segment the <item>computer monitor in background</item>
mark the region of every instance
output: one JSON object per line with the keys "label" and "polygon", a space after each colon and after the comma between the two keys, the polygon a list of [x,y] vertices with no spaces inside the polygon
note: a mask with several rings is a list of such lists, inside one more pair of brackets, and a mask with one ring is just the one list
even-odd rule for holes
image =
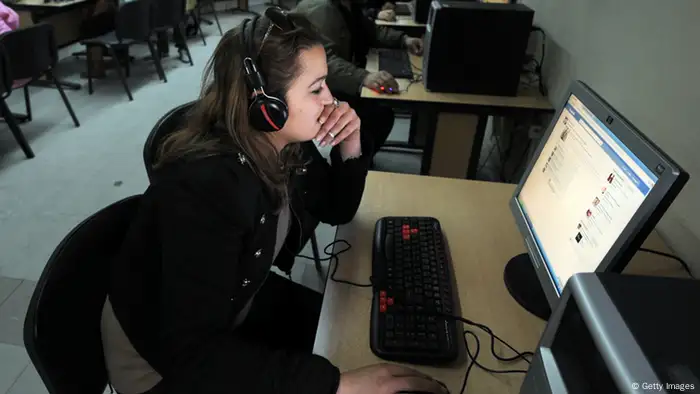
{"label": "computer monitor in background", "polygon": [[516,301],[533,314],[546,320],[557,302],[568,279],[577,272],[620,272],[638,249],[690,177],[686,172],[582,82],[574,82],[543,138],[509,204],[524,238],[529,253],[516,256],[505,265],[504,280],[507,288]]}

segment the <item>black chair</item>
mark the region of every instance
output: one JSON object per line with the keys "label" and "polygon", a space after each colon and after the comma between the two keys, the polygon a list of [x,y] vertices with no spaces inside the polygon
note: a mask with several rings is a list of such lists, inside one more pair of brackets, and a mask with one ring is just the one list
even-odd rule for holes
{"label": "black chair", "polygon": [[154,6],[152,0],[132,0],[119,6],[116,16],[115,31],[102,36],[81,41],[87,48],[88,82],[89,94],[93,94],[92,74],[91,67],[93,63],[89,57],[91,47],[98,46],[107,49],[130,101],[133,97],[126,80],[125,73],[121,66],[123,62],[128,75],[129,60],[122,62],[123,55],[118,55],[127,52],[129,47],[138,43],[144,43],[148,46],[158,74],[161,80],[168,82],[152,38],[155,29],[154,17],[155,19]]}
{"label": "black chair", "polygon": [[155,0],[155,31],[156,35],[161,34],[165,39],[167,45],[167,33],[169,29],[173,28],[173,34],[176,38],[176,44],[182,47],[177,50],[184,50],[188,57],[190,66],[193,66],[193,60],[186,41],[185,25],[186,19],[185,0]]}
{"label": "black chair", "polygon": [[[193,101],[174,108],[164,115],[155,125],[147,138],[143,151],[143,157],[149,181],[153,180],[153,166],[157,156],[161,141],[171,133],[174,132],[184,125],[187,114],[197,101]],[[312,250],[315,266],[319,274],[323,276],[323,271],[315,231],[319,221],[305,213],[305,217],[303,222],[307,224],[307,228],[302,229],[301,239],[304,246],[310,240],[312,244]]]}
{"label": "black chair", "polygon": [[56,78],[53,71],[58,63],[58,55],[53,26],[49,24],[41,23],[36,25],[7,32],[0,36],[0,44],[7,58],[8,72],[13,80],[12,89],[23,88],[25,101],[26,115],[15,115],[21,121],[32,121],[30,96],[28,88],[30,83],[44,76],[55,85],[76,127],[81,126],[61,85]]}
{"label": "black chair", "polygon": [[50,394],[103,394],[108,382],[108,376],[105,364],[100,331],[101,315],[107,292],[108,262],[118,251],[128,228],[139,206],[140,196],[136,195],[119,201],[97,212],[78,225],[62,240],[49,259],[36,286],[28,308],[24,324],[24,342],[30,358]]}
{"label": "black chair", "polygon": [[213,15],[219,31],[221,36],[223,33],[218,17],[218,13],[216,9],[214,0],[198,0],[195,8],[198,19],[200,23],[200,32],[202,35],[203,40],[205,39],[201,30],[201,22],[206,23],[210,25],[213,23],[202,18],[202,12],[206,7],[210,10]]}
{"label": "black chair", "polygon": [[19,125],[15,116],[10,110],[5,100],[12,93],[12,78],[9,72],[8,60],[4,51],[0,47],[0,115],[4,119],[13,135],[28,159],[35,157],[35,156]]}

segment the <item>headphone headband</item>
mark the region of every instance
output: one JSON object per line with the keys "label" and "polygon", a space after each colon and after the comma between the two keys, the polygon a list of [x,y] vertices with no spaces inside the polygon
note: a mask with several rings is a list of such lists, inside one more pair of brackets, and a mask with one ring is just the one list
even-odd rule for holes
{"label": "headphone headband", "polygon": [[[288,115],[288,109],[284,100],[272,95],[268,95],[265,91],[265,82],[261,70],[259,70],[256,63],[258,55],[254,49],[255,45],[254,39],[255,33],[255,29],[260,17],[257,15],[251,19],[247,19],[243,22],[242,31],[242,38],[244,50],[242,56],[242,62],[246,83],[252,94],[252,98],[248,110],[249,121],[253,127],[261,131],[269,132],[276,131],[282,128],[286,122]],[[267,35],[266,35],[260,44],[263,45]],[[274,23],[271,22],[269,33]]]}

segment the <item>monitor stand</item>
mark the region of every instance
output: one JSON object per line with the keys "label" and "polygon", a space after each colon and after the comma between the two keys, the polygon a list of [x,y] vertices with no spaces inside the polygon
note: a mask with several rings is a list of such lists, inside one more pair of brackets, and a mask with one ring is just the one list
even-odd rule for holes
{"label": "monitor stand", "polygon": [[528,253],[524,253],[513,257],[507,264],[504,271],[504,280],[506,287],[513,298],[525,309],[534,315],[546,321],[548,320],[551,313],[551,309],[542,288]]}

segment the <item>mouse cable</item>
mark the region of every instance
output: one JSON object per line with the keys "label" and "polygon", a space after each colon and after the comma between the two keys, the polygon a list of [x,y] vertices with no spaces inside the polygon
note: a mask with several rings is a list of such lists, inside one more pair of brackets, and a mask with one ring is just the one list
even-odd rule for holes
{"label": "mouse cable", "polygon": [[[493,356],[498,360],[507,362],[516,361],[521,359],[529,363],[532,362],[525,356],[533,356],[535,353],[528,351],[520,352],[497,335],[487,326],[459,316],[444,314],[438,314],[438,316],[456,320],[468,325],[479,328],[488,334],[491,338],[491,351]],[[495,350],[495,341],[497,340],[503,344],[516,354],[514,355],[516,356],[508,357],[499,356]]]}
{"label": "mouse cable", "polygon": [[689,274],[691,278],[694,278],[694,276],[688,265],[684,260],[677,256],[671,254],[642,247],[643,248],[639,248],[639,251],[641,251],[653,254],[659,255],[673,259],[679,262],[687,273]]}
{"label": "mouse cable", "polygon": [[[438,314],[439,316],[456,320],[468,325],[478,328],[489,334],[491,341],[491,353],[498,360],[506,362],[513,362],[521,359],[525,361],[529,364],[532,362],[526,357],[535,355],[531,351],[520,352],[497,335],[487,326],[459,316],[444,314]],[[490,373],[500,374],[519,373],[527,373],[527,370],[497,370],[486,367],[477,361],[480,349],[480,340],[473,331],[467,330],[463,330],[463,337],[466,351],[471,361],[467,367],[463,381],[462,387],[459,393],[464,394],[469,374],[474,365],[483,370]],[[515,353],[515,356],[509,357],[500,356],[496,353],[495,344],[496,339]],[[476,350],[473,355],[470,351],[466,335],[473,335],[476,341]]]}
{"label": "mouse cable", "polygon": [[[461,388],[459,392],[461,394],[465,394],[467,384],[469,375],[474,366],[474,365],[487,372],[494,374],[504,374],[521,373],[526,374],[527,370],[497,370],[486,367],[477,361],[480,350],[480,341],[477,335],[473,331],[467,330],[463,330],[463,338],[467,354],[471,361],[468,366],[463,379]],[[475,339],[476,349],[474,354],[471,353],[466,335],[470,335]]]}
{"label": "mouse cable", "polygon": [[542,35],[541,44],[541,53],[540,60],[535,70],[536,74],[538,75],[539,83],[539,88],[540,92],[543,96],[547,96],[547,90],[543,80],[543,67],[545,58],[546,40],[546,33],[541,27],[533,26],[530,32],[538,32]]}
{"label": "mouse cable", "polygon": [[[369,284],[360,284],[347,280],[335,278],[336,272],[339,265],[339,255],[346,252],[351,249],[351,244],[345,240],[341,239],[338,239],[325,246],[323,252],[329,257],[321,258],[318,261],[328,261],[332,263],[335,262],[330,277],[331,280],[335,282],[363,288],[373,287],[373,281],[371,276]],[[337,251],[333,252],[332,247],[337,244],[344,244],[343,248]],[[309,260],[316,261],[316,259],[312,257],[299,254],[296,256]],[[331,248],[331,252],[329,252],[329,248]]]}

